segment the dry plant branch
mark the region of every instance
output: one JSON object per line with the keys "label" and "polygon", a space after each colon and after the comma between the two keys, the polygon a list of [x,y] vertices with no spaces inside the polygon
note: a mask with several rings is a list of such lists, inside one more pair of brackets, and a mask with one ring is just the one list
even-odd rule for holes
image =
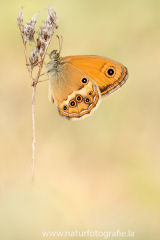
{"label": "dry plant branch", "polygon": [[[43,65],[46,53],[55,29],[58,28],[57,25],[58,20],[56,14],[56,13],[52,7],[48,7],[48,16],[46,22],[43,22],[43,27],[41,27],[39,32],[36,34],[38,34],[37,41],[34,48],[31,43],[35,43],[34,36],[36,32],[35,31],[35,27],[37,16],[39,12],[33,16],[30,20],[30,21],[23,25],[22,26],[23,20],[23,7],[22,7],[16,19],[21,34],[24,47],[24,51],[27,69],[28,70],[31,81],[32,91],[32,154],[31,175],[31,179],[32,183],[34,182],[34,178],[35,148],[35,95],[37,83],[38,83],[41,72]],[[32,50],[29,59],[28,57],[27,50],[28,45],[30,45],[26,43],[29,42],[31,47],[32,46]],[[37,74],[35,78],[32,77],[33,69],[38,65],[38,69]]]}

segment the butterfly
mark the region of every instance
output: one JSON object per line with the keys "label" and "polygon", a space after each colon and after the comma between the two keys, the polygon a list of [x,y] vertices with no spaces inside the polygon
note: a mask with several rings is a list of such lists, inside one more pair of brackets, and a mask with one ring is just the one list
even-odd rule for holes
{"label": "butterfly", "polygon": [[96,108],[100,104],[101,99],[105,98],[120,88],[127,80],[128,76],[128,72],[127,68],[123,65],[117,62],[104,57],[94,56],[74,56],[60,57],[60,51],[54,50],[50,53],[50,61],[46,67],[46,72],[49,78],[49,100],[53,103],[55,102],[58,108],[60,115],[68,119],[81,119],[86,116],[89,116]]}

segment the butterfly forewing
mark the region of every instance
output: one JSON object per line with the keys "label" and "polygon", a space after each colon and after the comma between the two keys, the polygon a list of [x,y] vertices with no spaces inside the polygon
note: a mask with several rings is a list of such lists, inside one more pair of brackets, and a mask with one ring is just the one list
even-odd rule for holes
{"label": "butterfly forewing", "polygon": [[69,63],[79,69],[92,79],[97,85],[99,87],[102,97],[105,97],[117,90],[125,83],[128,77],[128,72],[126,67],[119,63],[115,61],[111,60],[107,58],[96,56],[70,56],[68,57],[64,57],[63,60],[64,62]]}

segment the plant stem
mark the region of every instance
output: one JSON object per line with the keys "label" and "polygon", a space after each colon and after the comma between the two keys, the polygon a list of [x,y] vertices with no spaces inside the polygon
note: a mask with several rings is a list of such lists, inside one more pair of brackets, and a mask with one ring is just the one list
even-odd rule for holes
{"label": "plant stem", "polygon": [[32,87],[32,156],[31,171],[31,181],[33,185],[34,182],[34,171],[35,155],[35,98],[36,84],[33,86]]}
{"label": "plant stem", "polygon": [[[36,19],[39,12],[33,16],[30,20],[30,21],[23,25],[22,26],[23,20],[23,6],[21,9],[16,20],[17,20],[17,24],[19,27],[24,47],[24,51],[27,69],[28,70],[31,81],[32,91],[32,152],[31,173],[31,179],[32,185],[34,182],[34,178],[35,156],[35,93],[37,84],[41,75],[41,72],[43,65],[46,53],[52,37],[54,33],[54,29],[58,29],[57,23],[58,21],[55,10],[51,7],[48,7],[48,16],[46,22],[43,22],[43,27],[41,27],[40,32],[36,33],[38,34],[37,43],[35,48],[32,47],[32,50],[30,58],[28,58],[27,51],[27,41],[29,41],[29,43],[35,43],[34,39],[35,29]],[[33,71],[33,68],[38,65],[38,72],[35,78],[34,79],[32,75]],[[41,59],[39,62],[39,58]]]}

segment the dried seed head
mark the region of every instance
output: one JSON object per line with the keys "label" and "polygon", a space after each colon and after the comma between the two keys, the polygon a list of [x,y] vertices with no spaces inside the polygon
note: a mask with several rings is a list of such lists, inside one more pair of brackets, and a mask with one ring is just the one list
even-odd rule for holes
{"label": "dried seed head", "polygon": [[43,56],[45,52],[46,48],[46,43],[43,37],[40,35],[37,39],[37,50],[41,57],[42,56]]}
{"label": "dried seed head", "polygon": [[48,10],[48,14],[49,12],[47,19],[47,21],[45,22],[43,22],[43,27],[41,28],[41,32],[39,33],[39,37],[37,39],[37,48],[40,55],[41,56],[43,56],[45,53],[51,38],[54,32],[54,30],[57,26],[56,25],[58,21],[56,14],[56,13],[51,6],[50,8],[49,6]]}
{"label": "dried seed head", "polygon": [[48,28],[42,28],[41,31],[41,36],[45,39],[43,40],[47,40],[48,34]]}
{"label": "dried seed head", "polygon": [[31,56],[30,58],[29,58],[31,66],[32,65],[36,65],[38,62],[38,49],[34,49],[33,51],[32,49]]}
{"label": "dried seed head", "polygon": [[34,37],[35,29],[36,19],[39,12],[33,16],[29,22],[28,22],[23,26],[22,33],[24,33],[24,41],[27,42],[27,40],[32,41],[30,42],[34,42]]}
{"label": "dried seed head", "polygon": [[31,24],[29,25],[32,25],[34,27],[36,23],[37,15],[38,17],[39,12],[35,14],[31,19],[29,23]]}
{"label": "dried seed head", "polygon": [[23,7],[22,7],[19,13],[17,19],[16,17],[17,23],[17,24],[20,28],[22,26],[23,18]]}
{"label": "dried seed head", "polygon": [[52,7],[53,6],[49,7],[48,6],[48,10],[49,16],[48,14],[47,22],[56,26],[58,22],[58,17],[57,19],[56,13]]}
{"label": "dried seed head", "polygon": [[49,12],[47,19],[47,21],[45,22],[43,22],[43,27],[41,29],[41,34],[40,34],[43,39],[44,37],[44,41],[46,41],[46,44],[48,40],[49,42],[50,37],[53,35],[55,27],[56,29],[57,27],[57,25],[56,25],[58,21],[56,14],[56,13],[51,6],[50,8],[49,6],[48,10],[48,14]]}
{"label": "dried seed head", "polygon": [[45,53],[46,49],[46,45],[42,44],[40,49],[39,52],[40,56],[42,57]]}
{"label": "dried seed head", "polygon": [[27,23],[23,26],[22,33],[24,33],[24,41],[27,42],[27,40],[33,41],[34,43],[34,38],[35,28],[31,26]]}
{"label": "dried seed head", "polygon": [[42,28],[41,29],[41,34],[44,38],[44,39],[48,40],[46,39],[49,38],[53,35],[54,31],[54,28],[52,24],[48,24],[47,22],[45,23],[44,23]]}

